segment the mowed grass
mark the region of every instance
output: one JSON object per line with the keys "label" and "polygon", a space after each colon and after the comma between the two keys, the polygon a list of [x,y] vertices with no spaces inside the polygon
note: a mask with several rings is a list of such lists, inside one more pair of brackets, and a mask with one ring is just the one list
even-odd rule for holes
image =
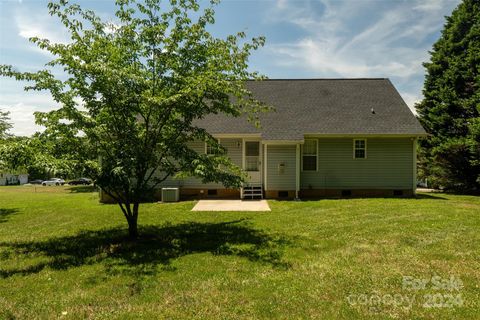
{"label": "mowed grass", "polygon": [[[133,243],[126,240],[126,223],[117,205],[99,205],[97,194],[84,187],[24,187],[0,187],[0,319],[190,319],[268,319],[356,319],[379,318],[471,319],[480,317],[480,201],[478,197],[441,194],[420,194],[418,199],[362,199],[303,201],[269,201],[272,212],[191,212],[193,201],[170,204],[142,204],[139,222],[142,238]],[[423,289],[413,290],[402,285],[403,278],[408,276],[418,279],[431,279],[434,275],[443,280],[459,278],[464,286],[452,290],[434,288],[430,281]]]}

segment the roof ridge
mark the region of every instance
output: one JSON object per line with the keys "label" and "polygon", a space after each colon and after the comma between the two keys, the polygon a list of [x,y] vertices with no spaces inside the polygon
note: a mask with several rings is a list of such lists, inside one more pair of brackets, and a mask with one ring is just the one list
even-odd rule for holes
{"label": "roof ridge", "polygon": [[362,77],[364,78],[268,78],[260,80],[250,79],[246,81],[324,81],[322,80],[330,81],[334,80],[338,81],[345,80],[389,80],[389,78],[382,78],[378,77],[368,78]]}

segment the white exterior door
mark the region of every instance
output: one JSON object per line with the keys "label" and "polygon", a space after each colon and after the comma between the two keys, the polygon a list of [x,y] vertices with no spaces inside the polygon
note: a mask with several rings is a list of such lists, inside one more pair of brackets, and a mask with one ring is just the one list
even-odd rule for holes
{"label": "white exterior door", "polygon": [[244,149],[243,169],[247,172],[248,176],[248,181],[251,183],[262,183],[262,177],[261,146],[260,141],[244,141]]}

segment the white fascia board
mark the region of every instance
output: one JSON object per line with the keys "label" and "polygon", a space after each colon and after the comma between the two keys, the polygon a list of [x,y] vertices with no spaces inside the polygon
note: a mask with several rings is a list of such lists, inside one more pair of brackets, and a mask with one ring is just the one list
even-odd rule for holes
{"label": "white fascia board", "polygon": [[369,133],[361,134],[327,134],[309,133],[305,133],[305,137],[310,138],[360,138],[364,137],[369,138],[411,138],[426,137],[430,135],[426,134],[367,134]]}
{"label": "white fascia board", "polygon": [[260,133],[242,134],[241,133],[229,134],[231,133],[227,134],[218,133],[216,134],[212,134],[213,137],[218,138],[235,138],[239,139],[246,138],[261,138],[261,134]]}
{"label": "white fascia board", "polygon": [[262,144],[275,145],[289,145],[303,144],[304,142],[303,138],[302,140],[262,140]]}

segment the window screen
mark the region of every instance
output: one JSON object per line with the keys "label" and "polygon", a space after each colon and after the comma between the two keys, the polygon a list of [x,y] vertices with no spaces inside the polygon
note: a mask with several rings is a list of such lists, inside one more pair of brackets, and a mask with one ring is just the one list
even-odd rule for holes
{"label": "window screen", "polygon": [[302,165],[303,171],[316,171],[317,169],[317,140],[305,140],[303,147],[302,161]]}
{"label": "window screen", "polygon": [[259,147],[260,143],[258,142],[245,142],[245,160],[246,170],[249,171],[259,171]]}
{"label": "window screen", "polygon": [[366,140],[362,139],[358,139],[354,140],[354,158],[357,159],[365,159],[366,157]]}

